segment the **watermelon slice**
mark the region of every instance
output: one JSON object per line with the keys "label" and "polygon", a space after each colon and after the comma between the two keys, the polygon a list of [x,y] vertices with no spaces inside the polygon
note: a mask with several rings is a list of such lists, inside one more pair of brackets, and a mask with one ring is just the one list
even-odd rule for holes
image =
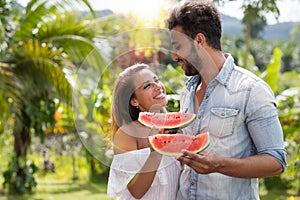
{"label": "watermelon slice", "polygon": [[195,153],[202,151],[209,145],[209,133],[202,133],[195,136],[191,136],[183,134],[158,134],[151,136],[148,137],[150,145],[151,145],[153,149],[161,154],[169,156],[181,156],[182,154],[182,150],[185,149],[191,151]]}
{"label": "watermelon slice", "polygon": [[182,128],[192,123],[196,116],[196,114],[189,113],[169,112],[165,113],[145,112],[140,112],[139,115],[138,121],[144,125],[148,127],[156,126],[156,127],[160,128],[171,129]]}

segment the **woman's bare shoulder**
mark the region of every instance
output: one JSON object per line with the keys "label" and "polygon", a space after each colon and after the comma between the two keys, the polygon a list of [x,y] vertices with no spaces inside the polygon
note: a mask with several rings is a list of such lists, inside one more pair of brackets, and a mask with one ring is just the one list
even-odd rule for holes
{"label": "woman's bare shoulder", "polygon": [[130,125],[125,125],[121,127],[120,127],[116,133],[115,134],[113,139],[114,149],[114,153],[117,154],[118,154],[134,150],[137,150],[137,141],[135,136],[134,138],[134,130],[130,128]]}

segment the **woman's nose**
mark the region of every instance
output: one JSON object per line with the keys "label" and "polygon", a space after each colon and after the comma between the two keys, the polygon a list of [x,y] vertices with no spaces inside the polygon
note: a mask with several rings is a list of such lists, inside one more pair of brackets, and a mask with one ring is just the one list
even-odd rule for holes
{"label": "woman's nose", "polygon": [[173,61],[178,61],[179,58],[177,54],[176,53],[172,53],[172,57]]}
{"label": "woman's nose", "polygon": [[154,83],[155,89],[159,89],[163,88],[162,84],[158,82],[154,82],[153,85]]}

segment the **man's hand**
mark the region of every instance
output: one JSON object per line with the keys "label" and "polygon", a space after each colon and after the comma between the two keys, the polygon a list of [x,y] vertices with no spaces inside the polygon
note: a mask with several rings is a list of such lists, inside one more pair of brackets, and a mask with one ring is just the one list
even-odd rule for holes
{"label": "man's hand", "polygon": [[218,171],[221,166],[220,162],[221,158],[212,152],[206,152],[204,151],[199,154],[184,150],[183,152],[183,156],[178,157],[177,160],[181,162],[182,164],[186,164],[187,165],[193,169],[198,173],[203,174],[207,174],[215,172],[219,172]]}
{"label": "man's hand", "polygon": [[260,178],[277,175],[282,173],[282,167],[280,163],[276,159],[271,156],[267,154],[261,154],[247,157],[243,158],[228,158],[222,157],[212,152],[208,152],[204,151],[198,154],[187,151],[183,151],[183,156],[177,158],[181,163],[187,165],[200,174],[207,174],[217,172],[228,176],[240,178]]}

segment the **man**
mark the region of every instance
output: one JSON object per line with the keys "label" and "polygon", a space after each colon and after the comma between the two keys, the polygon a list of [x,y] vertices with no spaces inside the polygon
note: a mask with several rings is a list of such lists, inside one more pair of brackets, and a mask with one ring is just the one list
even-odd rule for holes
{"label": "man", "polygon": [[179,198],[211,200],[259,199],[258,178],[278,175],[283,172],[286,166],[286,154],[284,147],[282,129],[278,117],[274,95],[268,85],[262,80],[250,72],[235,65],[231,55],[223,53],[221,49],[221,22],[219,14],[216,8],[211,2],[188,2],[173,10],[166,21],[171,34],[173,49],[173,59],[178,61],[187,76],[191,76],[181,97],[181,112],[197,113],[197,119],[188,127],[183,130],[186,134],[198,134],[209,131],[210,137],[210,148],[199,154],[184,151],[184,156],[177,158],[182,163],[186,165],[181,177],[182,181],[187,180],[186,184],[180,184],[184,186],[179,193]]}

